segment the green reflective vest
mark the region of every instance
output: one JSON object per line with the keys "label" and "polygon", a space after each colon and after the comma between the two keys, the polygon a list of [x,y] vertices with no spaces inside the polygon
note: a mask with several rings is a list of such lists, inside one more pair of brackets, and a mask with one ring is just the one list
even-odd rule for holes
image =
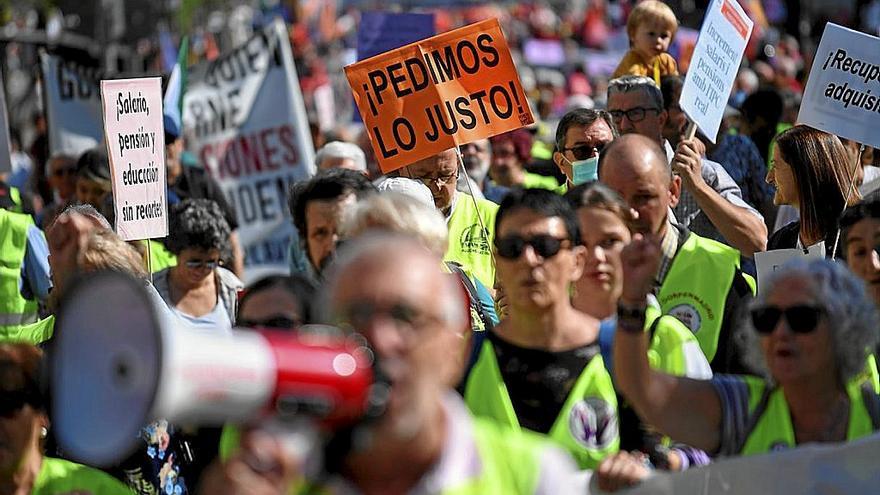
{"label": "green reflective vest", "polygon": [[[617,414],[617,396],[601,355],[597,353],[584,369],[572,388],[547,436],[570,453],[582,469],[595,469],[602,460],[619,449],[619,436]],[[468,377],[465,389],[465,401],[475,416],[488,418],[521,432],[521,427],[502,377],[492,344],[486,338],[479,356]]]}
{"label": "green reflective vest", "polygon": [[8,210],[19,213],[23,213],[24,212],[22,200],[20,190],[15,187],[10,187],[9,191],[10,195],[10,198],[15,205]]}
{"label": "green reflective vest", "polygon": [[26,252],[28,228],[33,225],[33,221],[29,215],[15,213],[0,209],[0,341],[9,340],[7,335],[17,332],[19,326],[35,322],[37,318],[37,301],[23,298],[20,291],[21,268]]}
{"label": "green reflective vest", "polygon": [[[727,296],[740,263],[740,253],[736,249],[689,232],[687,239],[679,249],[662,284],[657,296],[662,312],[676,317],[694,333],[707,359],[711,363],[716,353],[723,319]],[[754,293],[754,281],[747,275],[743,275]]]}
{"label": "green reflective vest", "polygon": [[[749,394],[749,410],[753,417],[750,427],[739,455],[752,455],[787,449],[797,446],[791,415],[781,388],[768,389],[768,384],[762,379],[757,377],[743,376],[748,386]],[[859,384],[850,383],[846,388],[850,403],[850,407],[846,440],[850,441],[872,434],[874,430],[870,416]]]}
{"label": "green reflective vest", "polygon": [[59,495],[73,493],[88,493],[96,495],[112,495],[121,494],[128,495],[133,493],[127,486],[108,474],[96,469],[60,459],[43,457],[41,468],[33,488],[32,495]]}
{"label": "green reflective vest", "polygon": [[677,376],[688,376],[688,372],[694,368],[694,363],[690,363],[686,351],[687,345],[700,347],[694,335],[678,319],[668,315],[661,315],[658,309],[653,306],[649,306],[646,312],[646,329],[653,327],[653,334],[649,343],[647,355],[649,364],[653,369]]}
{"label": "green reflective vest", "polygon": [[524,180],[521,186],[525,189],[544,189],[554,191],[560,187],[557,180],[553,177],[527,172],[524,172]]}
{"label": "green reflective vest", "polygon": [[174,254],[167,250],[162,243],[154,240],[149,242],[146,240],[141,240],[140,242],[147,248],[150,258],[148,266],[150,267],[152,273],[157,273],[167,268],[176,266],[177,262],[177,258]]}
{"label": "green reflective vest", "polygon": [[535,493],[539,479],[540,452],[544,449],[543,441],[539,436],[522,433],[515,433],[496,423],[475,418],[473,424],[473,436],[480,459],[480,474],[474,478],[463,480],[460,485],[442,491],[443,495],[474,495],[493,494],[530,495]]}
{"label": "green reflective vest", "polygon": [[[495,220],[499,206],[487,200],[477,199],[475,205],[473,197],[464,193],[458,192],[452,213],[448,221],[449,239],[449,246],[443,261],[451,261],[456,262],[464,267],[487,287],[492,288],[495,282],[495,267],[492,253],[495,235]],[[481,218],[486,231],[482,231],[479,217]]]}
{"label": "green reflective vest", "polygon": [[34,345],[38,345],[50,339],[53,336],[55,316],[51,315],[46,318],[30,324],[8,327],[6,332],[2,340],[10,342],[25,342]]}

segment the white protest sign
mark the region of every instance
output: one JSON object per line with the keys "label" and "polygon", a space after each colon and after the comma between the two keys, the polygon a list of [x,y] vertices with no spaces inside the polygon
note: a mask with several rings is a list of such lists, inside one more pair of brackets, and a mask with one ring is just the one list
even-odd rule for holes
{"label": "white protest sign", "polygon": [[[719,459],[706,466],[688,469],[684,472],[654,471],[652,476],[633,488],[615,492],[619,495],[669,495],[682,494],[767,495],[788,494],[811,495],[859,495],[867,493],[875,493],[880,485],[880,472],[877,468],[877,454],[880,450],[880,436],[876,435],[841,444],[809,444],[793,449],[766,454],[724,459]],[[607,493],[591,487],[590,493],[599,494]]]}
{"label": "white protest sign", "polygon": [[880,39],[828,22],[821,39],[803,96],[797,122],[864,144],[880,148],[880,134],[876,131],[880,122]]}
{"label": "white protest sign", "polygon": [[99,68],[86,66],[51,54],[40,53],[43,94],[48,131],[50,154],[63,153],[76,157],[85,151],[98,145],[103,137],[101,98],[99,85],[101,74]]}
{"label": "white protest sign", "polygon": [[754,255],[757,273],[757,289],[759,294],[762,294],[765,289],[767,279],[777,270],[790,261],[794,259],[816,260],[825,258],[825,249],[824,240],[809,247],[806,252],[802,249],[782,249],[760,252],[756,252]]}
{"label": "white protest sign", "polygon": [[218,183],[237,214],[239,238],[245,251],[246,282],[270,273],[289,272],[288,255],[293,229],[287,204],[288,191],[292,183],[312,176],[315,172],[313,146],[286,29],[282,21],[277,21],[256,34],[247,42],[214,60],[190,68],[184,102],[183,124],[185,145]]}
{"label": "white protest sign", "polygon": [[745,48],[752,31],[753,23],[736,0],[714,0],[706,13],[680,96],[679,104],[688,117],[696,124],[706,137],[714,143],[720,126],[721,120],[739,68]]}
{"label": "white protest sign", "polygon": [[107,148],[110,165],[117,233],[123,240],[135,240],[168,236],[165,153],[162,102],[161,78],[145,78],[101,81],[101,91]]}

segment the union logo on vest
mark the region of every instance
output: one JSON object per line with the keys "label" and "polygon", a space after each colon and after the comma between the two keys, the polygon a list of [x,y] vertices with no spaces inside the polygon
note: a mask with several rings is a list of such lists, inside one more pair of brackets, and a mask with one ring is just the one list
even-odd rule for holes
{"label": "union logo on vest", "polygon": [[474,253],[482,255],[490,255],[490,249],[488,241],[488,231],[484,230],[481,232],[480,224],[473,224],[462,232],[460,239],[460,244],[462,252],[467,253]]}
{"label": "union logo on vest", "polygon": [[572,435],[579,444],[588,449],[606,449],[618,436],[618,422],[616,412],[610,404],[600,398],[589,397],[576,403],[572,408],[569,415],[569,428]]}
{"label": "union logo on vest", "polygon": [[680,321],[695,334],[701,329],[702,319],[698,310],[692,304],[683,303],[671,308],[668,313],[669,315],[673,316]]}

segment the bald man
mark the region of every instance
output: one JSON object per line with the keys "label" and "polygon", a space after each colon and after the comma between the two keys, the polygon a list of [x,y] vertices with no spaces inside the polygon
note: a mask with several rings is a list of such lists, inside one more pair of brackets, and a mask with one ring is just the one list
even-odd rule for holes
{"label": "bald man", "polygon": [[628,134],[617,139],[608,146],[600,159],[599,180],[619,193],[637,213],[640,230],[656,239],[662,249],[662,260],[656,277],[654,293],[657,297],[662,311],[679,319],[694,333],[714,372],[739,373],[747,371],[741,363],[739,350],[733,341],[733,321],[737,314],[754,294],[754,280],[740,270],[740,253],[727,245],[702,237],[669,220],[668,211],[677,204],[681,191],[681,178],[673,175],[663,150],[656,141],[637,134]]}

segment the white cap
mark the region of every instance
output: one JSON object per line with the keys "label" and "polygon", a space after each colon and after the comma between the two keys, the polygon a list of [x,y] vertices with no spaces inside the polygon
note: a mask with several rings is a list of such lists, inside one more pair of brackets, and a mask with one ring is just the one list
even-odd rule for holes
{"label": "white cap", "polygon": [[433,208],[435,205],[431,191],[421,181],[402,177],[389,177],[376,184],[376,186],[380,193],[387,192],[396,192],[410,197]]}

